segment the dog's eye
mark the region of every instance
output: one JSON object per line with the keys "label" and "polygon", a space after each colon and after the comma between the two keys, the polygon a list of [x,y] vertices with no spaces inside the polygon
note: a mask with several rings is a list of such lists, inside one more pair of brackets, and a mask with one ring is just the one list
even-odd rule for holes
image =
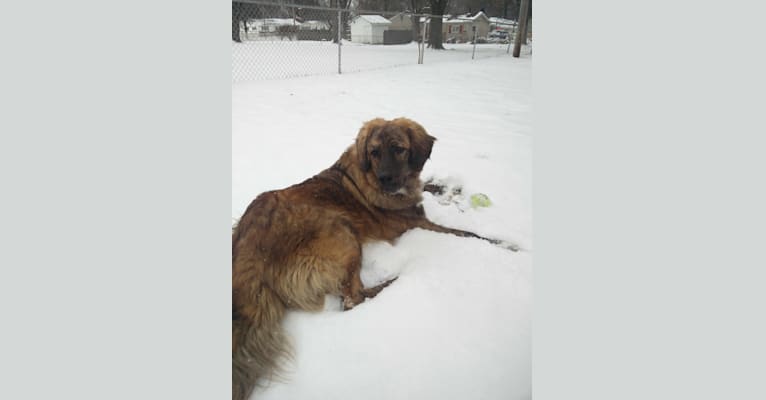
{"label": "dog's eye", "polygon": [[402,147],[396,146],[394,146],[393,149],[394,153],[398,155],[403,153],[406,149]]}
{"label": "dog's eye", "polygon": [[370,154],[371,154],[371,156],[376,158],[380,156],[380,151],[377,149],[373,149]]}

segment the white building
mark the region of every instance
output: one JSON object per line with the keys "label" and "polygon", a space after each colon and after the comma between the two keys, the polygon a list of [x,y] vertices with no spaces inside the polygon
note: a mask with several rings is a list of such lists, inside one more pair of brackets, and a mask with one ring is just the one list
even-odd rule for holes
{"label": "white building", "polygon": [[375,44],[383,44],[384,40],[384,36],[383,32],[390,26],[392,22],[380,15],[360,15],[350,23],[351,41],[356,43]]}

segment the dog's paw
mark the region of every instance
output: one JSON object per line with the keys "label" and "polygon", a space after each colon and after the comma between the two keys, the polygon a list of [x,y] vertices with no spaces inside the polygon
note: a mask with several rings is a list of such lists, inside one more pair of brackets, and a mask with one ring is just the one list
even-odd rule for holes
{"label": "dog's paw", "polygon": [[498,239],[482,238],[482,239],[486,240],[495,245],[504,249],[509,250],[515,252],[521,251],[522,249],[519,245],[503,240]]}
{"label": "dog's paw", "polygon": [[463,195],[462,185],[450,178],[442,179],[430,178],[426,179],[423,190],[432,194],[438,203],[446,206],[455,205],[459,211],[464,212],[465,210],[465,198]]}
{"label": "dog's paw", "polygon": [[504,241],[498,241],[500,242],[496,244],[503,248],[514,252],[518,252],[522,250],[522,248],[518,245],[510,242]]}
{"label": "dog's paw", "polygon": [[343,311],[347,311],[352,309],[366,300],[365,298],[353,299],[352,297],[348,296],[342,298],[342,309]]}

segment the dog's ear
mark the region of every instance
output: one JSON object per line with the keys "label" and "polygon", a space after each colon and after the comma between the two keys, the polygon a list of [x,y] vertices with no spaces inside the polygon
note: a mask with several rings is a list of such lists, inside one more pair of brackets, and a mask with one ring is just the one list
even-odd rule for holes
{"label": "dog's ear", "polygon": [[356,139],[356,152],[360,167],[363,172],[369,172],[371,165],[367,151],[367,146],[369,139],[372,135],[373,131],[381,126],[386,122],[380,118],[376,118],[365,123],[360,130]]}
{"label": "dog's ear", "polygon": [[392,121],[405,128],[410,140],[410,151],[409,160],[410,168],[416,171],[421,171],[426,161],[430,156],[433,144],[436,139],[427,133],[425,129],[421,125],[416,122],[406,118],[399,118]]}

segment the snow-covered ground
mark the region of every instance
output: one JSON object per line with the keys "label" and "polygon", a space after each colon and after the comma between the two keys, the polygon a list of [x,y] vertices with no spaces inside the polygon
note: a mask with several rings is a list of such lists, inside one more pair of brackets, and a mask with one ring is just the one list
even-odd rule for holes
{"label": "snow-covered ground", "polygon": [[[338,69],[338,45],[331,42],[307,41],[293,41],[285,40],[249,41],[241,43],[232,42],[233,82],[240,82],[337,73]],[[417,64],[418,48],[416,43],[397,45],[368,45],[343,41],[341,48],[341,71],[346,73]],[[448,61],[471,61],[472,56],[476,59],[508,55],[509,46],[505,44],[476,44],[475,55],[472,44],[445,44],[446,51],[427,50],[424,56],[424,64],[438,63]]]}
{"label": "snow-covered ground", "polygon": [[[532,147],[531,110],[531,57],[517,59],[504,55],[476,60],[464,59],[429,64],[427,59],[446,56],[427,52],[425,65],[413,65],[340,75],[330,75],[234,84],[232,88],[232,154],[233,218],[238,218],[257,193],[295,184],[330,166],[354,139],[363,122],[376,117],[409,117],[421,123],[437,140],[422,175],[463,191],[451,199],[424,194],[424,205],[428,216],[437,223],[515,242],[525,249],[517,254],[482,241],[420,230],[408,231],[395,244],[377,243],[364,246],[362,279],[368,287],[394,276],[400,277],[376,297],[348,312],[340,312],[338,298],[329,298],[324,313],[291,312],[283,323],[292,339],[296,357],[290,364],[286,383],[274,383],[254,394],[260,400],[363,399],[527,399],[531,397],[531,313],[532,285],[531,161]],[[472,193],[487,194],[493,203],[489,208],[472,209],[466,199]]]}

